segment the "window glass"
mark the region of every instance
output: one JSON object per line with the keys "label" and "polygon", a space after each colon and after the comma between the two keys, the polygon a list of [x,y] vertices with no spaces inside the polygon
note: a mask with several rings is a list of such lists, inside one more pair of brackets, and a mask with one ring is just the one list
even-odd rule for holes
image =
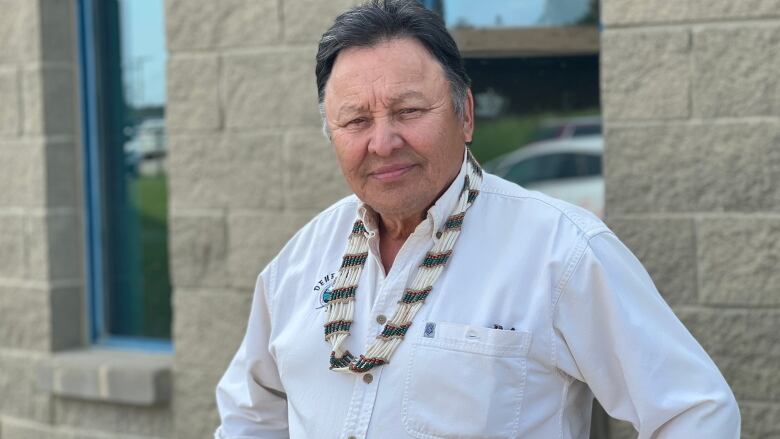
{"label": "window glass", "polygon": [[441,2],[428,2],[433,6],[437,6],[448,27],[458,28],[469,27],[481,28],[562,26],[569,25],[596,24],[598,19],[598,3],[590,0],[529,0],[517,1],[495,0],[482,0],[478,2],[471,0],[448,0]]}
{"label": "window glass", "polygon": [[597,155],[572,153],[554,153],[528,158],[509,166],[503,171],[499,170],[499,174],[509,180],[524,186],[538,182],[601,175],[601,157]]}
{"label": "window glass", "polygon": [[[428,7],[441,15],[461,51],[467,73],[471,77],[475,106],[475,129],[470,149],[485,168],[523,185],[544,181],[572,179],[576,177],[599,176],[601,172],[599,146],[603,144],[601,132],[599,77],[600,28],[599,23],[600,5],[598,0],[533,0],[515,1],[493,0],[420,0]],[[590,209],[599,215],[603,214],[603,180],[592,179],[586,182],[544,185],[549,194]],[[580,154],[578,148],[567,150],[567,143],[576,138],[595,148],[593,154]],[[507,162],[532,145],[536,156],[512,163]]]}
{"label": "window glass", "polygon": [[171,312],[167,236],[167,182],[165,165],[167,152],[164,118],[165,100],[165,69],[166,57],[163,18],[163,0],[108,0],[94,2],[95,25],[94,34],[95,77],[98,103],[96,155],[100,158],[96,168],[89,171],[98,175],[102,197],[102,209],[99,226],[102,230],[103,284],[93,286],[94,301],[101,305],[93,309],[97,341],[119,337],[170,339]]}
{"label": "window glass", "polygon": [[477,158],[484,163],[534,142],[570,138],[588,134],[599,135],[601,128],[600,113],[598,54],[568,56],[517,58],[467,58],[464,63],[473,83],[472,88],[474,94],[476,123],[472,149]]}

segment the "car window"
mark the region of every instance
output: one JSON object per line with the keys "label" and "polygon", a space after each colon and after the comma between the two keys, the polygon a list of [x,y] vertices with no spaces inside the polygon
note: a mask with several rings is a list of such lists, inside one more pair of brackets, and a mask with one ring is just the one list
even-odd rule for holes
{"label": "car window", "polygon": [[540,141],[551,140],[561,137],[563,131],[563,127],[559,126],[547,126],[539,129],[535,136],[533,140],[536,142]]}
{"label": "car window", "polygon": [[523,186],[538,182],[552,180],[601,175],[601,156],[592,154],[566,153],[555,153],[530,158],[521,161],[509,167],[503,175],[507,179]]}
{"label": "car window", "polygon": [[575,127],[572,137],[577,137],[595,135],[599,135],[602,133],[602,129],[601,124],[585,124],[583,125],[579,125]]}

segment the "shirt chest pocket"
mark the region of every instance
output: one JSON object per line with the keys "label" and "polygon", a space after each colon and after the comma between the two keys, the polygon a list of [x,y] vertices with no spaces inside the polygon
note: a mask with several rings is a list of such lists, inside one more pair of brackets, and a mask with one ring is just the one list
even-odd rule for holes
{"label": "shirt chest pocket", "polygon": [[402,416],[405,429],[413,437],[426,439],[443,438],[497,439],[516,437],[518,430],[526,378],[527,356],[531,341],[531,332],[503,330],[443,322],[427,323],[424,333],[414,341],[405,377],[402,405]]}

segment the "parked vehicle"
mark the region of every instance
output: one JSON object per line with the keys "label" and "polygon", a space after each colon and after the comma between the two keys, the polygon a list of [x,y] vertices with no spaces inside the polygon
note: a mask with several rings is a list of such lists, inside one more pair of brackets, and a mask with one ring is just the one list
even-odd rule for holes
{"label": "parked vehicle", "polygon": [[550,119],[542,122],[534,141],[539,141],[568,138],[598,135],[602,135],[602,122],[600,116],[583,116],[560,119]]}
{"label": "parked vehicle", "polygon": [[602,217],[604,212],[604,183],[602,171],[603,139],[602,135],[584,135],[532,143],[499,157],[485,165],[488,171],[531,190],[537,190],[546,194],[583,207]]}

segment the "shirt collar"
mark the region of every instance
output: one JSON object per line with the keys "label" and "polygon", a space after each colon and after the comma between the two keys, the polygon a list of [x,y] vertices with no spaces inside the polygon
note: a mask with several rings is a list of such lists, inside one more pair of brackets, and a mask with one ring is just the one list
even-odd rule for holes
{"label": "shirt collar", "polygon": [[[467,167],[466,152],[464,147],[464,153],[459,173],[445,191],[432,206],[428,209],[427,216],[425,221],[432,221],[431,233],[432,237],[440,230],[443,224],[452,212],[456,205],[463,187],[463,180],[467,172]],[[366,229],[370,236],[378,235],[378,215],[370,206],[363,202],[357,209],[357,218],[362,220]]]}

